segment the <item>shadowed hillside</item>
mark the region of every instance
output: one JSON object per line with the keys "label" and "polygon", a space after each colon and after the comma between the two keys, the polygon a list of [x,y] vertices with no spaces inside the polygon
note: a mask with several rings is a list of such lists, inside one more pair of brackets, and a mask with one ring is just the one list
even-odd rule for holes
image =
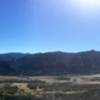
{"label": "shadowed hillside", "polygon": [[1,54],[0,57],[0,74],[3,75],[51,75],[68,74],[91,74],[100,73],[100,52],[92,50],[91,51],[75,53],[56,52],[43,53],[33,54],[29,54],[15,53]]}

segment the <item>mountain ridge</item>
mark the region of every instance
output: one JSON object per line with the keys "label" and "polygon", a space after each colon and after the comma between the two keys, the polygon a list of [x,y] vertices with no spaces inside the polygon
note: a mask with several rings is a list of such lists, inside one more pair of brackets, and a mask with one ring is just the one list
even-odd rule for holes
{"label": "mountain ridge", "polygon": [[28,75],[26,76],[35,75],[54,75],[71,74],[95,74],[100,73],[100,51],[92,50],[90,50],[88,51],[79,52],[75,53],[71,53],[59,51],[54,52],[40,53],[30,54],[32,53],[10,53],[0,54],[0,75],[16,75],[21,76]]}

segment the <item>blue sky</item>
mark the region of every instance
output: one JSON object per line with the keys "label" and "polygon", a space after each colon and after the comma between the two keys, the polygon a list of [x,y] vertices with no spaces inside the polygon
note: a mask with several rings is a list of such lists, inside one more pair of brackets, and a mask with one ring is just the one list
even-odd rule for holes
{"label": "blue sky", "polygon": [[99,43],[100,45],[100,1],[98,0],[47,0],[0,0],[0,51],[1,53],[8,52],[31,52],[33,53],[38,52],[59,51],[74,52],[88,50],[92,49],[99,50],[100,50]]}

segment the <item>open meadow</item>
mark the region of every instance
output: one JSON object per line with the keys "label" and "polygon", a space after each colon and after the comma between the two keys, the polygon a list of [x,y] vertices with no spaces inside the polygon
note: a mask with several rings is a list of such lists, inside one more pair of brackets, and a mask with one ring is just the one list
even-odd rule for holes
{"label": "open meadow", "polygon": [[27,77],[5,76],[0,76],[0,100],[100,100],[100,76],[98,75],[64,75],[62,76],[39,76]]}

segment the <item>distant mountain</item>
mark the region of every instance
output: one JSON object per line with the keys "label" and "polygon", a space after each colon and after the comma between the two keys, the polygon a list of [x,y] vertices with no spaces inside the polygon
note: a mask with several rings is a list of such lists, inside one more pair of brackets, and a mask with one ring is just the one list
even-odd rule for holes
{"label": "distant mountain", "polygon": [[[0,54],[0,59],[2,59],[8,61],[15,59],[18,59],[25,56],[24,55],[23,53],[7,53],[5,54]],[[25,55],[26,55],[26,54],[25,53]]]}
{"label": "distant mountain", "polygon": [[14,53],[0,54],[0,75],[21,75],[19,76],[28,75],[51,75],[68,74],[93,74],[100,73],[100,53],[99,51],[91,50],[90,51],[75,53],[56,52],[40,53],[36,54],[32,54]]}

